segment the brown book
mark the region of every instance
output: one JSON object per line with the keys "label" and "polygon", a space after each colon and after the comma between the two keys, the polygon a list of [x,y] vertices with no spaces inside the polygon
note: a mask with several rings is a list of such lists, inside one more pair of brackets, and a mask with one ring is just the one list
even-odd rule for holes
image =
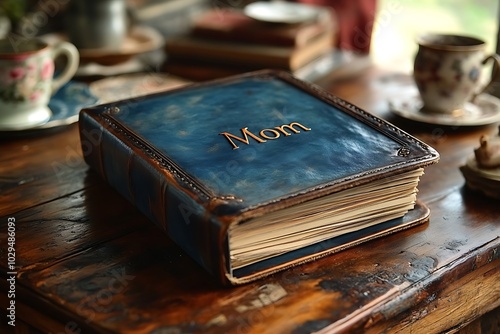
{"label": "brown book", "polygon": [[[348,51],[331,49],[300,68],[290,72],[295,76],[300,79],[311,82],[317,82],[327,77],[330,80],[342,80],[357,75],[368,68],[372,64],[370,56],[354,54]],[[189,59],[175,58],[171,57],[162,66],[163,71],[175,76],[194,81],[202,81],[216,79],[238,74],[258,69],[263,69],[260,67],[230,66],[228,63],[224,64],[204,61],[200,59]]]}
{"label": "brown book", "polygon": [[326,32],[315,38],[305,45],[300,47],[292,46],[280,46],[262,45],[243,43],[238,43],[205,39],[200,38],[190,35],[174,37],[166,42],[165,49],[168,57],[174,59],[182,59],[199,60],[205,62],[211,62],[225,65],[242,66],[249,68],[274,68],[294,71],[318,57],[331,50],[331,42],[334,34],[330,32]]}
{"label": "brown book", "polygon": [[191,30],[192,35],[198,37],[223,41],[240,42],[279,46],[295,46],[299,47],[308,44],[310,40],[314,39],[328,31],[334,31],[335,27],[332,16],[328,13],[319,13],[317,20],[295,24],[283,24],[263,22],[255,20],[238,11],[227,9],[214,9],[206,12],[196,19]]}

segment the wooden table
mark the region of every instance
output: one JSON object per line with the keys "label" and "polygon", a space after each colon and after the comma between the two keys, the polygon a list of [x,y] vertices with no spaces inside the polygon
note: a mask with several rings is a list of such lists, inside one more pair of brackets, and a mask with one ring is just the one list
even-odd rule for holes
{"label": "wooden table", "polygon": [[[137,210],[91,171],[82,160],[76,124],[58,132],[27,138],[1,139],[0,151],[0,271],[2,331],[15,329],[7,323],[9,314],[14,314],[17,332],[85,333],[101,332],[156,333],[286,333],[335,332],[356,333],[404,332],[431,333],[457,330],[469,324],[476,330],[482,325],[498,326],[498,311],[488,313],[489,322],[474,321],[500,305],[500,203],[466,190],[459,167],[478,144],[479,135],[497,132],[497,125],[472,128],[424,126],[398,119],[389,112],[387,99],[409,93],[413,89],[409,76],[372,69],[359,78],[337,82],[324,80],[321,84],[333,93],[385,118],[434,146],[442,154],[440,163],[429,168],[421,181],[419,197],[432,209],[430,223],[379,239],[247,285],[233,288],[221,288],[201,269]],[[15,267],[9,268],[8,239],[9,224],[15,227]],[[6,310],[13,300],[15,311]]]}

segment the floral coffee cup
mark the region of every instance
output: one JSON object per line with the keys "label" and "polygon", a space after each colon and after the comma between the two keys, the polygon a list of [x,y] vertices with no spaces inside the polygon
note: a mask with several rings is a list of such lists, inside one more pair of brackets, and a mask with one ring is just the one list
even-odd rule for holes
{"label": "floral coffee cup", "polygon": [[[40,39],[25,39],[17,41],[3,38],[0,42],[0,130],[16,130],[36,126],[47,122],[52,115],[48,105],[51,95],[72,78],[78,69],[79,61],[79,54],[75,46],[67,42],[62,42],[55,45],[49,45]],[[54,60],[61,55],[66,56],[66,61],[61,73],[54,77]]]}
{"label": "floral coffee cup", "polygon": [[479,39],[465,36],[437,34],[425,34],[418,39],[419,48],[415,59],[413,76],[424,105],[422,111],[460,115],[463,111],[466,103],[473,100],[479,93],[485,90],[489,83],[480,89],[482,82],[481,77],[484,67],[490,60],[494,61],[495,71],[500,67],[500,59],[498,55],[485,56],[485,42]]}

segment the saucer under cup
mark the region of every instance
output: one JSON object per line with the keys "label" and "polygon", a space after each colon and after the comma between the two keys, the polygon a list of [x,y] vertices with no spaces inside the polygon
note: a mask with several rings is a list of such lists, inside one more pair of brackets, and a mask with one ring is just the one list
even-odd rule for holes
{"label": "saucer under cup", "polygon": [[28,105],[21,109],[20,107],[12,103],[6,103],[0,102],[0,110],[2,111],[2,115],[0,118],[0,129],[19,129],[26,128],[46,123],[50,118],[52,114],[51,110],[48,107],[48,98],[47,101],[40,104],[32,105]]}

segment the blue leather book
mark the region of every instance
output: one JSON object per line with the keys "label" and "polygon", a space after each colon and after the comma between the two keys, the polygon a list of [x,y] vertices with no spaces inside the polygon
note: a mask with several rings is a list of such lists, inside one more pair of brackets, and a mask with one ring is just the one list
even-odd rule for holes
{"label": "blue leather book", "polygon": [[425,167],[438,161],[439,155],[434,149],[391,124],[285,72],[264,70],[188,86],[165,92],[88,108],[81,111],[79,124],[83,151],[88,164],[164,231],[194,259],[222,282],[228,284],[242,284],[295,265],[309,261],[384,235],[426,222],[429,216],[428,208],[416,199],[418,181]]}

